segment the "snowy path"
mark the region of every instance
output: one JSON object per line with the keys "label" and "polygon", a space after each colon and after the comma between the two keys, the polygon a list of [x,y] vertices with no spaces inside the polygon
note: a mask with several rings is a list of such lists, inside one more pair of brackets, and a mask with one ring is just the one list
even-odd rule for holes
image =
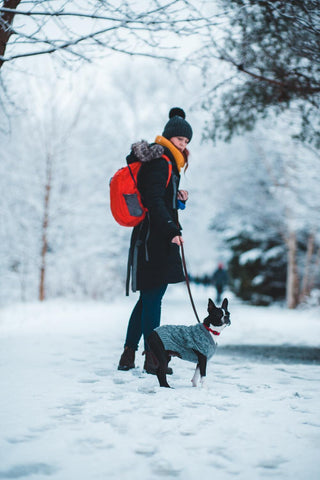
{"label": "snowy path", "polygon": [[[231,308],[233,325],[224,331],[217,354],[209,363],[206,389],[192,388],[190,381],[194,369],[193,365],[176,359],[172,363],[174,375],[168,379],[174,389],[159,389],[155,377],[142,373],[143,358],[138,351],[136,370],[129,372],[117,372],[116,367],[122,347],[127,315],[134,298],[113,305],[52,302],[7,308],[1,312],[0,333],[0,375],[1,385],[0,408],[0,479],[43,479],[58,480],[131,479],[148,480],[166,478],[189,480],[202,478],[254,480],[266,478],[316,480],[320,477],[320,410],[319,395],[320,376],[319,351],[308,347],[319,347],[320,321],[319,312],[289,312],[276,308],[256,308],[237,305]],[[295,363],[287,357],[264,360],[256,354],[247,356],[230,348],[241,344],[254,345],[270,345],[273,337],[277,345],[302,346],[315,357],[302,363]],[[187,302],[169,297],[163,311],[165,319],[181,319],[181,308],[192,324],[192,313]]]}

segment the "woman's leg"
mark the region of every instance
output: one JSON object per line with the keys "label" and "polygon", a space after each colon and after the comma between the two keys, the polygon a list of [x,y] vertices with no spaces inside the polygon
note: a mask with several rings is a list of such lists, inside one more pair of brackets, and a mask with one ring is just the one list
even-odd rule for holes
{"label": "woman's leg", "polygon": [[152,331],[160,325],[161,305],[162,298],[168,285],[163,286],[146,290],[140,292],[140,297],[133,310],[128,323],[124,352],[121,356],[118,368],[120,370],[128,370],[135,367],[134,361],[135,359],[135,351],[137,350],[140,339],[143,333],[144,339],[145,350],[150,351],[146,341],[146,340]]}
{"label": "woman's leg", "polygon": [[142,308],[141,313],[141,328],[144,339],[144,346],[146,351],[150,350],[146,340],[153,330],[160,325],[161,311],[161,304],[163,296],[167,288],[167,285],[162,285],[162,286],[147,290],[141,291]]}
{"label": "woman's leg", "polygon": [[138,346],[142,333],[141,319],[142,305],[141,294],[131,314],[128,324],[126,338],[123,352],[121,356],[119,361],[118,370],[122,370],[126,371],[135,368],[135,352],[138,348]]}
{"label": "woman's leg", "polygon": [[167,284],[156,288],[141,291],[140,296],[133,310],[129,320],[126,337],[125,345],[136,351],[141,337],[143,334],[145,341],[145,349],[148,349],[146,342],[146,339],[154,329],[160,325],[161,307],[162,298],[167,288]]}
{"label": "woman's leg", "polygon": [[135,351],[138,349],[138,345],[142,334],[142,322],[141,318],[142,312],[142,291],[138,300],[131,314],[128,324],[126,338],[125,342],[125,346],[129,347]]}

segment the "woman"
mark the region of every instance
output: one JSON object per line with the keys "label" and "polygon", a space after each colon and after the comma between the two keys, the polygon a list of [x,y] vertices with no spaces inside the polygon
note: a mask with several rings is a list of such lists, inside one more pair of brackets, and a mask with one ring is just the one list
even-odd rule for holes
{"label": "woman", "polygon": [[[184,277],[180,255],[179,246],[183,241],[177,211],[179,201],[184,203],[188,197],[188,191],[178,190],[181,170],[188,165],[188,157],[189,153],[186,147],[192,137],[192,128],[186,120],[184,111],[179,108],[172,108],[169,113],[169,120],[165,126],[162,136],[157,137],[154,144],[149,145],[145,142],[140,142],[132,146],[132,151],[128,158],[128,162],[139,159],[143,164],[138,175],[138,187],[142,197],[143,203],[149,211],[143,222],[133,229],[129,253],[128,272],[132,271],[132,291],[140,290],[140,297],[133,310],[129,321],[124,348],[118,367],[119,370],[128,370],[135,367],[135,352],[138,348],[139,340],[143,334],[146,358],[144,364],[144,369],[149,373],[155,373],[157,366],[147,344],[146,339],[152,331],[160,325],[161,305],[162,298],[169,284],[184,281]],[[172,165],[172,172],[170,177],[169,163],[168,158]],[[126,282],[128,290],[129,275]],[[168,373],[173,373],[170,368]]]}

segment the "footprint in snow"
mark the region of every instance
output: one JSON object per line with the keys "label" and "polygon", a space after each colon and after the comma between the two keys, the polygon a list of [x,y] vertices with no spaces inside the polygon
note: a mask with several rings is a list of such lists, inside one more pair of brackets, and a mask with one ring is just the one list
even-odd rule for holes
{"label": "footprint in snow", "polygon": [[87,359],[76,357],[70,357],[70,360],[76,362],[87,362]]}
{"label": "footprint in snow", "polygon": [[113,376],[112,381],[116,384],[126,384],[134,382],[135,384],[137,376],[138,377],[142,379],[143,375],[139,368],[134,369],[130,370],[130,372],[124,371],[117,371],[111,375]]}
{"label": "footprint in snow", "polygon": [[148,444],[142,444],[144,443],[140,444],[139,444],[135,447],[134,452],[139,455],[143,455],[144,456],[149,457],[153,456],[156,452],[157,451],[156,447],[153,446]]}
{"label": "footprint in snow", "polygon": [[91,384],[99,382],[99,380],[97,379],[81,379],[77,381],[79,382],[77,383],[84,383]]}
{"label": "footprint in snow", "polygon": [[92,437],[87,437],[85,438],[78,438],[80,439],[75,440],[74,444],[78,447],[82,453],[89,454],[93,451],[98,450],[108,450],[114,448],[114,445],[111,443],[106,443],[104,439]]}
{"label": "footprint in snow", "polygon": [[58,407],[57,408],[58,410],[62,410],[64,413],[55,416],[52,418],[58,418],[63,419],[61,418],[71,417],[79,415],[83,413],[83,408],[86,403],[87,402],[80,401],[78,402],[71,403],[69,404],[65,404]]}
{"label": "footprint in snow", "polygon": [[111,372],[110,370],[106,369],[100,369],[93,372],[98,376],[110,376]]}
{"label": "footprint in snow", "polygon": [[195,435],[195,431],[192,429],[183,428],[185,429],[181,430],[180,431],[180,435],[185,436],[190,436]]}
{"label": "footprint in snow", "polygon": [[245,393],[254,393],[254,390],[253,390],[249,387],[247,385],[243,385],[239,384],[237,385],[240,390],[241,391]]}
{"label": "footprint in snow", "polygon": [[197,402],[189,402],[191,403],[186,403],[185,402],[184,407],[191,408],[201,408],[203,405],[203,403]]}
{"label": "footprint in snow", "polygon": [[14,479],[25,478],[32,475],[42,475],[49,476],[57,472],[57,468],[47,464],[43,463],[31,463],[27,464],[22,464],[16,465],[12,467],[7,470],[0,470],[0,479]]}
{"label": "footprint in snow", "polygon": [[176,412],[172,410],[173,411],[169,411],[165,412],[162,416],[162,419],[173,419],[178,418],[178,416]]}
{"label": "footprint in snow", "polygon": [[208,449],[208,453],[209,457],[212,457],[213,456],[218,458],[224,462],[224,461],[231,462],[231,464],[234,460],[233,456],[226,451],[226,448],[217,446],[213,447],[215,448],[210,448]]}
{"label": "footprint in snow", "polygon": [[52,430],[56,426],[53,424],[46,424],[39,426],[28,429],[30,430],[28,431],[35,432],[36,434],[41,433]]}
{"label": "footprint in snow", "polygon": [[31,434],[25,434],[27,435],[23,435],[16,437],[8,437],[6,440],[8,443],[13,444],[25,443],[37,438],[37,435]]}
{"label": "footprint in snow", "polygon": [[276,469],[288,461],[279,456],[275,456],[275,457],[267,459],[261,460],[257,465],[257,467],[265,469],[272,470]]}
{"label": "footprint in snow", "polygon": [[155,394],[156,392],[156,387],[152,386],[141,386],[137,388],[138,392],[145,394]]}
{"label": "footprint in snow", "polygon": [[320,424],[315,422],[313,422],[305,421],[301,423],[304,425],[306,425],[318,428],[320,427]]}
{"label": "footprint in snow", "polygon": [[119,385],[127,383],[126,379],[117,377],[116,377],[114,378],[113,379],[113,383],[115,384],[119,384]]}
{"label": "footprint in snow", "polygon": [[178,477],[181,472],[181,469],[173,467],[168,461],[164,460],[159,460],[153,464],[152,469],[154,473],[161,476],[165,476]]}
{"label": "footprint in snow", "polygon": [[93,417],[91,421],[94,423],[111,423],[112,419],[112,416],[103,414],[101,414]]}

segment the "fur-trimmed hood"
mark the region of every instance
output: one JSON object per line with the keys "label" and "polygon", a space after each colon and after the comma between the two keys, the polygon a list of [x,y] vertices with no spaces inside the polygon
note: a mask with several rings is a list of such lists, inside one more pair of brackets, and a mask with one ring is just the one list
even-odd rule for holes
{"label": "fur-trimmed hood", "polygon": [[158,144],[154,143],[155,144],[149,144],[146,140],[142,140],[135,143],[131,146],[131,151],[127,158],[127,163],[129,164],[135,161],[148,162],[160,157],[164,154],[164,147]]}

